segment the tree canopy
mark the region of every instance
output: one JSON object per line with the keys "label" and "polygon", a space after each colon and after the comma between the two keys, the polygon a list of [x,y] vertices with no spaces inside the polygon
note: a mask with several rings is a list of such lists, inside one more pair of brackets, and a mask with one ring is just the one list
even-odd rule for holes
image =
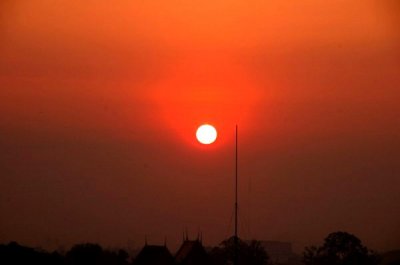
{"label": "tree canopy", "polygon": [[[247,242],[243,241],[238,238],[238,265],[263,265],[268,264],[269,257],[259,241],[254,240]],[[229,238],[229,239],[222,241],[220,245],[212,250],[210,254],[214,264],[233,264],[235,256],[235,244],[234,237]]]}
{"label": "tree canopy", "polygon": [[325,239],[323,245],[319,247],[313,246],[306,248],[303,254],[303,262],[307,265],[375,265],[379,263],[379,256],[362,244],[361,240],[352,234],[340,231],[329,234]]}

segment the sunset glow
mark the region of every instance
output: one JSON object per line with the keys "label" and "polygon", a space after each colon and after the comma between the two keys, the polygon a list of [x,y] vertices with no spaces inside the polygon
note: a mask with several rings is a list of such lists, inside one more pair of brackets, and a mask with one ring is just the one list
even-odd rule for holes
{"label": "sunset glow", "polygon": [[[235,124],[241,125],[238,140],[239,214],[249,222],[239,227],[239,235],[251,239],[291,241],[300,254],[306,245],[314,244],[329,232],[339,229],[357,233],[368,245],[379,250],[400,248],[400,211],[396,211],[400,200],[400,0],[306,0],[302,1],[274,0],[196,0],[182,1],[148,0],[141,1],[121,0],[72,1],[68,0],[0,0],[0,241],[14,241],[56,249],[78,242],[100,242],[109,247],[133,241],[136,248],[147,235],[153,243],[164,242],[165,236],[174,248],[180,244],[182,229],[187,227],[191,235],[202,230],[207,245],[215,246],[228,234],[232,211],[235,142]],[[206,123],[213,125],[204,131],[198,127]]]}

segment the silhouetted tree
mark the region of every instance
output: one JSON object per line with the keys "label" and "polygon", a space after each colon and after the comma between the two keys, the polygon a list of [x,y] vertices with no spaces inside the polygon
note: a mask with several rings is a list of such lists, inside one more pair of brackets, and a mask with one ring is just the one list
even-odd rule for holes
{"label": "silhouetted tree", "polygon": [[249,263],[246,264],[250,264],[259,265],[263,264],[267,264],[269,258],[267,253],[263,246],[262,246],[260,241],[254,240],[253,240],[248,244],[247,251],[247,255]]}
{"label": "silhouetted tree", "polygon": [[117,253],[117,260],[118,264],[128,264],[129,255],[127,251],[122,249],[119,249]]}
{"label": "silhouetted tree", "polygon": [[62,265],[64,261],[62,256],[58,252],[49,253],[45,251],[32,248],[24,246],[22,246],[15,242],[12,242],[6,245],[0,245],[0,264],[4,265],[23,264],[31,264],[54,265]]}
{"label": "silhouetted tree", "polygon": [[66,254],[66,261],[68,265],[83,265],[102,264],[103,260],[103,251],[102,247],[97,244],[87,243],[85,244],[78,244],[72,247]]}
{"label": "silhouetted tree", "polygon": [[345,232],[336,232],[328,235],[325,239],[324,244],[320,247],[311,246],[306,248],[303,254],[303,262],[307,265],[375,265],[379,263],[379,257],[365,246],[363,246],[360,239],[353,235]]}
{"label": "silhouetted tree", "polygon": [[120,249],[116,251],[111,251],[107,250],[103,251],[103,263],[101,264],[114,265],[126,265],[129,263],[128,260],[129,256],[127,252],[124,250]]}
{"label": "silhouetted tree", "polygon": [[65,257],[67,265],[125,265],[129,263],[128,260],[129,256],[127,252],[121,249],[117,251],[104,250],[100,245],[89,243],[84,244],[79,244],[72,247],[70,251],[67,252]]}
{"label": "silhouetted tree", "polygon": [[12,242],[7,245],[0,244],[0,265],[27,264],[56,265],[129,265],[129,255],[125,250],[119,249],[114,251],[108,250],[103,250],[102,247],[96,244],[79,244],[74,246],[66,253],[65,257],[57,252],[50,253],[43,250],[22,246],[15,242]]}
{"label": "silhouetted tree", "polygon": [[[268,264],[269,257],[259,241],[253,240],[248,243],[238,239],[238,263],[241,265],[263,265]],[[213,264],[220,265],[233,264],[234,259],[235,255],[235,251],[234,238],[232,237],[223,241],[219,246],[212,249],[210,253],[211,259],[213,260]]]}

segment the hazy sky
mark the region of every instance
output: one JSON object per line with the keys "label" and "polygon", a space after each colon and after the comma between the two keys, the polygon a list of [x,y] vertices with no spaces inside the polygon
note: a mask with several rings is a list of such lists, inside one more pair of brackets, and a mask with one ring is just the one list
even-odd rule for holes
{"label": "hazy sky", "polygon": [[[109,246],[142,246],[146,233],[150,243],[163,243],[165,235],[173,248],[178,245],[185,227],[194,238],[200,228],[206,244],[216,244],[232,233],[235,123],[239,126],[240,237],[245,238],[291,241],[299,252],[305,245],[320,243],[328,233],[343,230],[354,233],[369,247],[379,250],[400,248],[400,41],[400,4],[395,0],[358,0],[246,1],[242,0],[184,1],[173,0],[97,1],[43,0],[19,1],[5,0],[0,5],[0,242],[13,240],[26,244],[51,248],[89,241]],[[214,124],[220,135],[213,146],[202,146],[195,140],[195,129],[203,122]]]}

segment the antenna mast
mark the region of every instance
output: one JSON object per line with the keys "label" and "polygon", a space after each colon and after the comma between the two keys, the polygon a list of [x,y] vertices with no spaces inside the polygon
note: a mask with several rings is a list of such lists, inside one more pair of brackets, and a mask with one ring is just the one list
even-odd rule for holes
{"label": "antenna mast", "polygon": [[238,126],[236,125],[235,144],[235,238],[238,237],[238,196]]}
{"label": "antenna mast", "polygon": [[235,222],[234,241],[234,265],[238,265],[238,127],[236,123],[235,138]]}

